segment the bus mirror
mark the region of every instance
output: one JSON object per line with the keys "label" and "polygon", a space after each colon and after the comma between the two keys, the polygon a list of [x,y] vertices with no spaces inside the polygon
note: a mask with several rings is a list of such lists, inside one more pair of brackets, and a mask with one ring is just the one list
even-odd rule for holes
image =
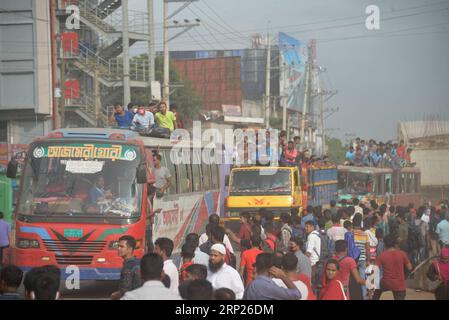
{"label": "bus mirror", "polygon": [[136,175],[138,185],[139,184],[143,184],[148,182],[147,175],[147,171],[146,164],[143,162],[138,165]]}
{"label": "bus mirror", "polygon": [[225,177],[225,186],[228,187],[229,187],[229,183],[230,177],[231,176],[227,175]]}
{"label": "bus mirror", "polygon": [[8,163],[7,170],[7,177],[13,179],[15,179],[17,176],[18,167],[18,163],[17,161],[13,159]]}

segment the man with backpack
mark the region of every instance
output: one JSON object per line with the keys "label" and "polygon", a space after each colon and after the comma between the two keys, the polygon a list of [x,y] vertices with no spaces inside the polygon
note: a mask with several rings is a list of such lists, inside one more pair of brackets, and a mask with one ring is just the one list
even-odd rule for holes
{"label": "man with backpack", "polygon": [[291,221],[291,216],[287,213],[282,213],[280,218],[283,224],[281,228],[280,234],[281,242],[280,240],[281,247],[277,250],[284,252],[284,253],[288,251],[289,245],[290,240],[292,236],[292,229],[290,225]]}
{"label": "man with backpack", "polygon": [[409,227],[406,221],[405,215],[404,212],[400,212],[397,216],[398,228],[398,242],[400,249],[406,252],[408,252],[408,235]]}
{"label": "man with backpack", "polygon": [[[361,229],[362,219],[362,215],[358,213],[354,215],[353,222],[353,229],[354,241],[356,246],[360,251],[360,255],[358,259],[358,266],[359,272],[362,278],[365,279],[365,270],[367,265],[370,261],[370,255],[369,257],[370,250],[370,246],[368,237],[366,233]],[[362,298],[366,300],[367,291],[366,286],[362,286]]]}
{"label": "man with backpack", "polygon": [[[335,248],[336,254],[331,258],[338,261],[340,265],[339,277],[342,282],[344,286],[348,296],[353,300],[358,300],[357,297],[361,295],[360,285],[365,285],[365,280],[361,278],[357,267],[357,263],[352,257],[348,256],[348,246],[346,240],[337,240],[335,244]],[[358,285],[358,287],[354,286],[350,286],[350,281],[351,277]]]}

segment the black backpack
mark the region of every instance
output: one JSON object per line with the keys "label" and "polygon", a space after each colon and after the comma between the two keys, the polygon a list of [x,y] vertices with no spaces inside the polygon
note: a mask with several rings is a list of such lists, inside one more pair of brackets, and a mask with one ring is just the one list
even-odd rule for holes
{"label": "black backpack", "polygon": [[416,250],[422,247],[423,243],[419,226],[416,226],[413,222],[413,224],[408,226],[407,246],[408,250]]}

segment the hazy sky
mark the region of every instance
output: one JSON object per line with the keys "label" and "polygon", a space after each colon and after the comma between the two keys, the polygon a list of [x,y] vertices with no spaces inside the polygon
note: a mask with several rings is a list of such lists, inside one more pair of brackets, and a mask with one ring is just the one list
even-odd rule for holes
{"label": "hazy sky", "polygon": [[[449,0],[316,0],[312,1],[298,0],[200,0],[173,18],[177,20],[200,18],[203,25],[169,43],[171,50],[226,49],[248,48],[250,35],[257,32],[265,34],[268,26],[273,36],[282,31],[302,41],[317,39],[318,63],[327,70],[321,77],[324,88],[338,91],[337,95],[328,101],[327,106],[340,110],[328,118],[326,126],[331,129],[328,134],[342,138],[349,132],[361,137],[387,140],[396,137],[396,123],[402,120],[421,120],[427,115],[449,120]],[[365,28],[365,10],[368,5],[377,5],[380,9],[380,30],[370,31]],[[157,50],[161,50],[162,0],[154,0],[156,21]],[[130,9],[146,10],[146,0],[130,0]],[[180,4],[170,4],[170,12],[174,11]],[[147,45],[140,43],[134,50],[143,49]]]}

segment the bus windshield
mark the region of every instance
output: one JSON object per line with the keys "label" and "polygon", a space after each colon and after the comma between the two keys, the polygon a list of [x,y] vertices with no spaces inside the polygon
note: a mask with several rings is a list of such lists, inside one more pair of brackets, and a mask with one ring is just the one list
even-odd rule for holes
{"label": "bus windshield", "polygon": [[340,172],[338,175],[338,188],[340,191],[340,193],[363,195],[372,192],[372,178],[373,180],[372,174],[368,173],[358,172]]}
{"label": "bus windshield", "polygon": [[142,186],[136,183],[136,170],[140,160],[140,153],[137,147],[121,144],[71,142],[69,143],[45,143],[33,144],[25,167],[23,180],[22,193],[18,206],[18,213],[22,215],[108,217],[135,217],[140,215],[140,211],[142,192]]}
{"label": "bus windshield", "polygon": [[263,175],[260,170],[237,170],[232,173],[232,184],[230,187],[230,195],[270,194],[291,194],[291,171],[279,169],[277,170],[266,170]]}

